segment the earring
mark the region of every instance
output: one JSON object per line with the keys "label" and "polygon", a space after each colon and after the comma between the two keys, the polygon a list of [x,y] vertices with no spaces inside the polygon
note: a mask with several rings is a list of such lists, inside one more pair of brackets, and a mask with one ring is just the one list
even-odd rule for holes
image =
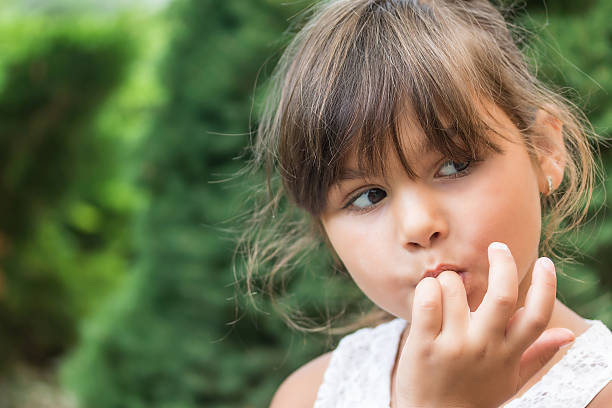
{"label": "earring", "polygon": [[548,190],[548,194],[546,195],[551,195],[553,191],[552,177],[551,176],[547,176]]}

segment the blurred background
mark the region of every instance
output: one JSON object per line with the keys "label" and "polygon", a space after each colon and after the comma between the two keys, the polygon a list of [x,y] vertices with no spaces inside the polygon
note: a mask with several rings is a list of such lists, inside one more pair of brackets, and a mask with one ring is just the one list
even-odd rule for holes
{"label": "blurred background", "polygon": [[[300,365],[334,345],[333,336],[292,333],[262,300],[257,313],[236,296],[231,265],[233,245],[230,231],[244,199],[240,180],[218,184],[243,166],[246,158],[238,159],[257,120],[257,102],[283,45],[293,16],[313,1],[253,0],[0,0],[0,408],[119,408],[265,407],[281,380]],[[544,1],[526,1],[512,21],[533,31],[539,39],[523,38],[540,77],[583,107],[599,133],[610,138],[612,122],[612,1]],[[595,220],[571,240],[583,250],[582,265],[566,266],[559,283],[560,298],[582,315],[612,325],[612,221],[600,210]],[[324,286],[333,302],[356,292],[352,283],[336,278],[330,293],[328,276],[320,270],[287,282],[306,315],[315,317],[327,308],[318,295]],[[601,186],[594,197],[592,214],[612,200]],[[602,146],[602,160],[607,173],[612,165],[612,153]]]}

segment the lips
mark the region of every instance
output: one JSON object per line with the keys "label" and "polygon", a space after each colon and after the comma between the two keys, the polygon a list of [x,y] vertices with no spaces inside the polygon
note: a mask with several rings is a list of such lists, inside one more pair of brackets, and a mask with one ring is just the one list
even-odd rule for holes
{"label": "lips", "polygon": [[455,265],[449,264],[440,264],[432,269],[427,269],[423,275],[421,279],[423,279],[426,277],[431,277],[435,278],[444,271],[448,270],[449,271],[453,271],[459,274],[463,280],[463,276],[465,269]]}
{"label": "lips", "polygon": [[456,272],[460,276],[468,298],[469,299],[472,288],[474,284],[473,279],[474,277],[470,275],[466,269],[453,264],[440,264],[434,268],[426,270],[421,279],[423,279],[426,277],[431,277],[435,278],[439,276],[442,272],[446,270]]}

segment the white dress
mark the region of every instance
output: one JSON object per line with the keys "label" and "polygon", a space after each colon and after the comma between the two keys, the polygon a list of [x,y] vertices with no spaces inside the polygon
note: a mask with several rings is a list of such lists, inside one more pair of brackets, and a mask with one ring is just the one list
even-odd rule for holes
{"label": "white dress", "polygon": [[[314,408],[340,408],[345,407],[390,408],[390,380],[402,331],[407,323],[403,320],[396,319],[373,328],[365,328],[343,338],[333,353],[315,402]],[[536,383],[521,396],[507,404],[504,408],[584,408],[612,379],[612,332],[599,320],[587,320],[591,325],[584,333],[577,337],[561,360],[556,364]]]}

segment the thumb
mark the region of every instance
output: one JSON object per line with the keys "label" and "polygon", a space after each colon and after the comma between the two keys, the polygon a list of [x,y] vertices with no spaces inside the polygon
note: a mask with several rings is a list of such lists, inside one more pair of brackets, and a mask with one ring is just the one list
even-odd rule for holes
{"label": "thumb", "polygon": [[522,355],[520,360],[519,383],[519,389],[539,370],[551,360],[556,353],[561,347],[570,343],[575,339],[575,335],[571,330],[564,328],[553,328],[543,332],[536,341],[529,346]]}

